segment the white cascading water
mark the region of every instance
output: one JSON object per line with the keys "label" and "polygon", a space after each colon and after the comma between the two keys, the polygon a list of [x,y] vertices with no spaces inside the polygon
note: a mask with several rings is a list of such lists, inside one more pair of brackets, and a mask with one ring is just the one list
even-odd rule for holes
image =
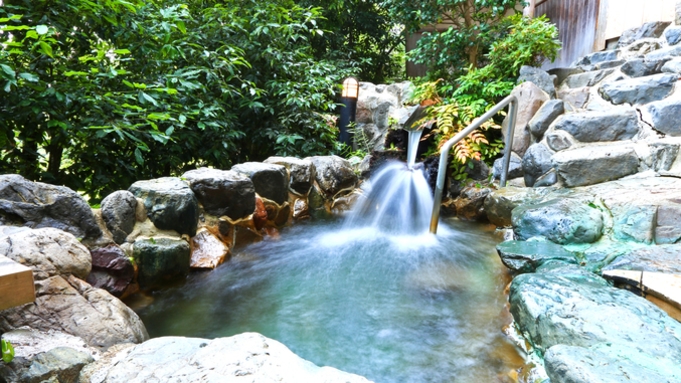
{"label": "white cascading water", "polygon": [[417,150],[422,130],[409,131],[408,163],[391,161],[382,166],[363,187],[364,194],[349,215],[345,223],[345,228],[373,227],[390,234],[403,234],[418,235],[426,233],[429,227],[433,201],[432,192],[425,176],[423,166],[415,164]]}

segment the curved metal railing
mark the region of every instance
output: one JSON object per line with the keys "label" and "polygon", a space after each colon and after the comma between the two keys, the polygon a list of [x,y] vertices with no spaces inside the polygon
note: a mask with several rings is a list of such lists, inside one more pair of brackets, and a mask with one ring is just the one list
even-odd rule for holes
{"label": "curved metal railing", "polygon": [[434,202],[430,226],[430,232],[436,235],[438,224],[447,164],[449,152],[453,146],[495,115],[509,104],[509,119],[508,130],[506,135],[505,150],[500,184],[501,188],[506,186],[507,176],[511,155],[518,105],[518,101],[516,97],[512,95],[504,99],[483,115],[451,139],[445,143],[440,152],[440,157],[436,187],[434,195]]}

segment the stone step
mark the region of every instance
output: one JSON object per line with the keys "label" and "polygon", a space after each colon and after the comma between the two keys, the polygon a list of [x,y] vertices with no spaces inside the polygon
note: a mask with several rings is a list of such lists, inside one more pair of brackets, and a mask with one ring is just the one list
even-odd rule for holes
{"label": "stone step", "polygon": [[672,317],[681,322],[681,274],[674,274],[655,272],[632,270],[607,270],[602,273],[605,278],[613,280],[617,284],[626,284],[627,286],[635,288],[635,292],[640,292],[646,299],[650,294],[654,299],[648,299],[650,300],[668,313]]}
{"label": "stone step", "polygon": [[28,303],[34,302],[35,296],[33,274],[31,269],[16,262],[4,256],[0,256],[0,310],[4,310],[13,307],[19,306]]}

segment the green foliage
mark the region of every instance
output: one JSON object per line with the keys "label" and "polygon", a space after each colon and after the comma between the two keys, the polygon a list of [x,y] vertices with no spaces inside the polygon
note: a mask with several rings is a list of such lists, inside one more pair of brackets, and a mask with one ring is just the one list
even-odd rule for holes
{"label": "green foliage", "polygon": [[483,113],[500,99],[508,95],[513,88],[522,66],[539,66],[547,59],[552,61],[556,58],[560,45],[557,28],[544,16],[532,19],[518,14],[507,18],[508,25],[508,33],[500,40],[492,44],[491,51],[487,57],[489,62],[486,66],[479,68],[471,67],[468,72],[457,80],[458,86],[453,95],[458,102],[473,107],[477,114]]}
{"label": "green foliage", "polygon": [[313,35],[312,42],[315,57],[320,60],[330,60],[340,67],[351,69],[360,80],[376,83],[385,83],[394,78],[403,78],[405,66],[404,45],[404,38],[388,10],[382,6],[382,1],[378,0],[299,0],[297,4],[308,7],[318,7],[322,9],[321,18],[317,20],[318,26],[324,32]]}
{"label": "green foliage", "polygon": [[286,0],[169,1],[113,0],[94,2],[86,0],[36,1],[6,0],[0,11],[0,90],[6,95],[0,98],[0,172],[17,172],[31,179],[62,184],[87,193],[95,201],[115,189],[126,188],[136,180],[180,173],[189,168],[208,165],[226,168],[237,162],[263,159],[272,154],[308,156],[337,150],[336,129],[326,115],[336,107],[334,100],[338,81],[348,73],[327,60],[315,59],[312,39],[323,34],[316,21],[323,17],[319,8],[306,8]]}
{"label": "green foliage", "polygon": [[415,49],[409,53],[409,58],[416,63],[429,65],[428,79],[443,78],[450,81],[461,75],[463,69],[471,66],[478,67],[488,52],[491,44],[505,33],[504,17],[507,12],[521,8],[523,1],[514,0],[385,0],[385,5],[389,8],[396,19],[404,23],[407,33],[414,33],[426,27],[434,27],[439,24],[448,24],[454,27],[441,32],[424,32]]}
{"label": "green foliage", "polygon": [[[471,124],[475,118],[483,114],[512,91],[521,67],[525,65],[539,65],[546,59],[554,60],[560,47],[557,29],[544,16],[534,19],[525,18],[520,15],[512,15],[501,23],[507,26],[508,32],[504,37],[492,44],[490,52],[487,56],[488,64],[481,68],[470,67],[469,71],[454,82],[455,86],[441,79],[434,81],[427,81],[416,87],[412,101],[422,105],[429,100],[433,105],[428,111],[421,124],[435,122],[438,127],[435,131],[438,150],[447,141]],[[491,162],[503,151],[503,143],[500,137],[500,115],[483,123],[480,128],[455,145],[453,158],[451,166],[454,178],[461,181],[467,179],[467,170],[473,159]]]}
{"label": "green foliage", "polygon": [[12,345],[9,341],[3,339],[1,340],[0,341],[0,347],[2,355],[2,360],[6,363],[10,363],[13,359],[15,354],[14,349]]}

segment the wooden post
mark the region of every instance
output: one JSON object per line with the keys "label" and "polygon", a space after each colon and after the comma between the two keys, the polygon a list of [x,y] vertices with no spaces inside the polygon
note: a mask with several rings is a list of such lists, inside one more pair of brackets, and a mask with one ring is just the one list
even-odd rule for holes
{"label": "wooden post", "polygon": [[9,308],[18,306],[35,301],[35,291],[34,287],[33,274],[31,269],[16,262],[4,256],[0,256],[0,310],[4,310]]}

